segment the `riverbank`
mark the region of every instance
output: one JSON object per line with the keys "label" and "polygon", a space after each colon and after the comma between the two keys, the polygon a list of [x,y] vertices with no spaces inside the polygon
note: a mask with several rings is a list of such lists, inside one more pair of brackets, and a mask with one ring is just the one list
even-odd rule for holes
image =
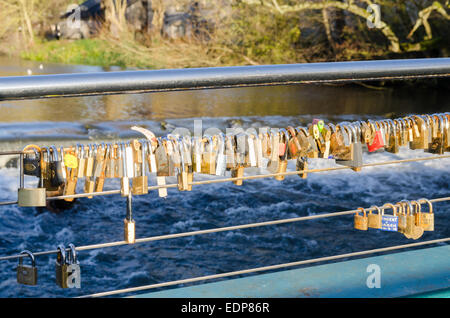
{"label": "riverbank", "polygon": [[[450,57],[450,17],[447,11],[450,5],[436,1],[428,7],[409,0],[409,6],[380,1],[382,14],[379,26],[371,27],[372,19],[364,1],[357,1],[345,8],[339,1],[314,2],[308,1],[301,6],[280,5],[277,9],[264,0],[260,4],[244,0],[239,2],[229,1],[228,13],[213,23],[214,27],[201,39],[194,36],[187,36],[176,39],[170,39],[163,35],[160,28],[154,27],[144,32],[136,32],[125,26],[120,33],[112,32],[107,22],[92,38],[77,40],[48,40],[44,33],[45,27],[58,21],[45,18],[43,13],[49,7],[41,8],[37,15],[29,8],[30,26],[26,27],[17,22],[18,31],[13,28],[0,30],[0,52],[34,61],[55,63],[108,66],[118,66],[124,68],[151,69],[243,65],[304,63],[313,62],[425,57]],[[63,5],[67,0],[53,0],[55,7]],[[41,25],[41,29],[33,28],[34,24]]]}

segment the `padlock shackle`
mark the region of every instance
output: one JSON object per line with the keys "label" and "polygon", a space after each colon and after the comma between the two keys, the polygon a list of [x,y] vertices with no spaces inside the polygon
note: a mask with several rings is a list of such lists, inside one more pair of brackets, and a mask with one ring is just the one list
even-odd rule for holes
{"label": "padlock shackle", "polygon": [[369,214],[372,214],[372,209],[376,209],[377,210],[379,215],[384,215],[384,211],[379,207],[375,205],[371,205],[373,206],[370,206],[371,211],[370,209]]}
{"label": "padlock shackle", "polygon": [[[407,207],[406,211],[406,215],[408,215],[412,214],[412,213],[413,208],[411,202],[406,200],[403,200],[398,203],[402,205],[402,207],[406,206]],[[405,212],[405,209],[402,211]]]}
{"label": "padlock shackle", "polygon": [[68,254],[66,261],[67,264],[77,264],[78,262],[75,245],[71,243],[67,246],[70,248],[70,252]]}
{"label": "padlock shackle", "polygon": [[361,211],[364,215],[365,218],[366,216],[366,212],[364,208],[360,207],[357,208],[358,212],[357,210],[356,215],[359,215],[359,211]]}
{"label": "padlock shackle", "polygon": [[433,206],[430,200],[426,199],[427,198],[423,198],[418,200],[417,201],[422,204],[423,203],[427,203],[429,207],[429,209],[428,213],[432,214],[433,212]]}
{"label": "padlock shackle", "polygon": [[[31,258],[32,266],[33,267],[35,267],[36,266],[35,257],[33,253],[31,251],[27,250],[24,250],[20,252],[21,256],[22,254],[26,254]],[[23,257],[20,257],[19,260],[19,265],[22,265],[23,263]]]}
{"label": "padlock shackle", "polygon": [[383,212],[384,215],[384,209],[387,208],[391,208],[393,211],[393,215],[396,216],[397,214],[397,209],[395,205],[391,203],[385,203],[381,208]]}
{"label": "padlock shackle", "polygon": [[57,262],[62,265],[66,263],[66,249],[64,245],[63,244],[59,244],[57,247]]}

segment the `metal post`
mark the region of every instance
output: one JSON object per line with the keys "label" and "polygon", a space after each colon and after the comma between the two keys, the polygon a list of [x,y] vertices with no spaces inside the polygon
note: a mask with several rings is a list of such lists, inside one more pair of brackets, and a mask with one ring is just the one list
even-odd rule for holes
{"label": "metal post", "polygon": [[19,170],[20,176],[20,184],[19,188],[24,188],[24,165],[23,163],[24,155],[22,152],[19,156],[19,166],[20,172]]}

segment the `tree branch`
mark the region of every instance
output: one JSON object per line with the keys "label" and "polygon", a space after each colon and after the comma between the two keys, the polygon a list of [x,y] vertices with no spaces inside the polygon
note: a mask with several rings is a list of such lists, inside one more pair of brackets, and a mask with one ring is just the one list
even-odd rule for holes
{"label": "tree branch", "polygon": [[[304,2],[293,5],[279,5],[277,2],[277,7],[267,1],[261,0],[242,0],[242,2],[251,5],[260,4],[272,10],[283,14],[291,12],[296,12],[308,10],[322,10],[331,7],[337,8],[348,11],[363,18],[368,19],[371,17],[371,13],[351,2],[330,1],[326,0],[321,2]],[[393,52],[400,52],[400,45],[399,40],[388,24],[381,20],[378,27],[390,43],[390,50]],[[367,3],[372,3],[368,0],[366,0]]]}

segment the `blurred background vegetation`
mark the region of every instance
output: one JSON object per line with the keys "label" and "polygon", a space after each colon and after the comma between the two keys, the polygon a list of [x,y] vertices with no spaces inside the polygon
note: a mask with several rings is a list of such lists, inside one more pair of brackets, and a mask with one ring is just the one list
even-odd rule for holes
{"label": "blurred background vegetation", "polygon": [[[84,1],[64,0],[0,0],[0,53],[37,61],[122,67],[127,68],[169,68],[261,64],[270,64],[415,57],[438,57],[449,56],[450,46],[450,1],[400,0],[395,1],[381,0],[313,0],[309,1],[289,0],[205,0],[196,1],[180,0],[158,0],[148,1],[153,12],[151,26],[138,30],[133,26],[133,21],[125,18],[126,0],[105,0],[101,3],[104,14],[99,20],[94,35],[78,39],[56,39],[51,36],[68,6],[74,3],[79,4]],[[169,4],[186,13],[194,5],[200,8],[201,18],[209,23],[195,25],[197,29],[203,28],[202,32],[195,32],[189,36],[169,37],[161,31],[167,15]],[[380,19],[376,27],[369,27],[368,22],[376,22],[368,8],[375,4],[380,6]]]}

